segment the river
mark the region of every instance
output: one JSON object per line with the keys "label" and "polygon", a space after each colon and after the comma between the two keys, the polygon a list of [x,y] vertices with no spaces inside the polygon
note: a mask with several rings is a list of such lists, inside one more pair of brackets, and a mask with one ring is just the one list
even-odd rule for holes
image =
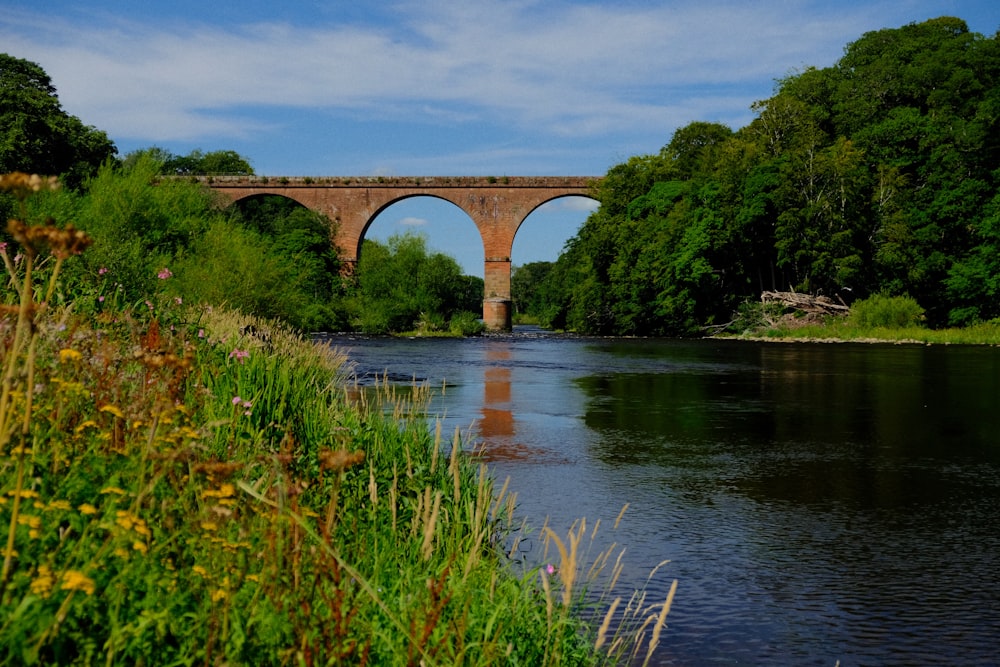
{"label": "river", "polygon": [[330,344],[349,352],[361,383],[378,374],[403,384],[426,383],[435,391],[431,406],[449,432],[458,427],[474,441],[499,481],[509,477],[521,515],[537,527],[546,519],[560,533],[581,517],[610,527],[626,502],[630,506],[610,538],[626,549],[624,583],[641,587],[655,564],[670,559],[649,584],[651,599],[663,599],[673,578],[680,582],[654,665],[983,665],[1000,663],[1000,350],[990,347],[776,343],[573,338],[524,328],[509,336],[460,339],[329,338]]}

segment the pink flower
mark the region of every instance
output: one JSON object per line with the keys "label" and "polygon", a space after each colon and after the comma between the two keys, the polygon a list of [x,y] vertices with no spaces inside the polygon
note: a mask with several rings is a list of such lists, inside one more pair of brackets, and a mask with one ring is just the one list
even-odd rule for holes
{"label": "pink flower", "polygon": [[174,298],[175,304],[180,305],[182,304],[182,298],[180,297],[176,297]]}
{"label": "pink flower", "polygon": [[160,270],[157,276],[160,280],[165,280],[171,278],[173,275],[169,268],[164,267],[164,268]]}
{"label": "pink flower", "polygon": [[547,564],[545,568],[546,573],[549,575],[553,575],[555,572],[555,567],[551,564]]}
{"label": "pink flower", "polygon": [[205,333],[204,329],[199,329],[198,334],[198,338],[202,339],[205,337]]}
{"label": "pink flower", "polygon": [[249,356],[249,351],[245,350],[235,349],[229,353],[229,359],[236,358],[242,365],[245,361]]}
{"label": "pink flower", "polygon": [[102,294],[101,296],[98,297],[98,301],[100,302],[104,302],[105,298]]}
{"label": "pink flower", "polygon": [[108,268],[106,267],[101,267],[98,271],[98,275],[104,275],[108,272]]}
{"label": "pink flower", "polygon": [[241,397],[237,395],[232,398],[231,403],[234,405],[239,405],[243,400]]}

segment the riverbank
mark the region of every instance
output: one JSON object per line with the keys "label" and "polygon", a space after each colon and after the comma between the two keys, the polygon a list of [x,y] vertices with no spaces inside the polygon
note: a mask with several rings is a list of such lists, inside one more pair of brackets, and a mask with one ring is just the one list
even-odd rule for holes
{"label": "riverbank", "polygon": [[345,355],[297,336],[280,325],[213,308],[189,309],[170,302],[84,315],[30,301],[25,307],[9,302],[0,321],[4,366],[0,460],[0,521],[8,528],[0,598],[0,662],[24,664],[204,663],[313,665],[347,661],[376,664],[598,664],[614,662],[658,638],[668,604],[652,605],[592,628],[580,621],[585,586],[581,572],[600,573],[579,555],[586,524],[562,537],[544,528],[538,537],[551,543],[555,560],[535,567],[518,566],[505,555],[518,533],[515,500],[463,451],[460,440],[429,432],[420,394],[403,399],[388,388],[361,393],[347,385]]}
{"label": "riverbank", "polygon": [[993,321],[963,328],[933,329],[912,326],[899,328],[881,327],[860,327],[841,319],[824,324],[813,324],[797,327],[766,327],[742,334],[717,334],[708,338],[718,339],[784,343],[850,343],[916,345],[982,345],[993,346],[1000,345],[1000,323]]}

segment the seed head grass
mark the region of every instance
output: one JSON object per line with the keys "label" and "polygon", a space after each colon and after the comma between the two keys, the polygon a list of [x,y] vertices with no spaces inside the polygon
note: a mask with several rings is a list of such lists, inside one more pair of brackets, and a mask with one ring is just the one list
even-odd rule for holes
{"label": "seed head grass", "polygon": [[[0,524],[7,527],[0,584],[0,664],[280,664],[545,665],[614,663],[656,649],[673,595],[662,605],[645,605],[643,596],[609,599],[621,575],[623,550],[590,557],[584,545],[598,537],[582,518],[565,536],[544,526],[541,532],[559,562],[550,569],[510,557],[532,529],[516,515],[516,497],[467,452],[459,432],[448,443],[439,426],[428,429],[428,389],[402,391],[383,382],[369,391],[348,385],[347,357],[282,325],[223,308],[150,298],[80,316],[69,299],[57,298],[60,265],[88,246],[80,231],[47,220],[39,226],[20,221],[18,239],[35,250],[16,258],[0,247],[7,273],[0,316]],[[54,184],[46,178],[16,177],[0,181],[23,197]]]}

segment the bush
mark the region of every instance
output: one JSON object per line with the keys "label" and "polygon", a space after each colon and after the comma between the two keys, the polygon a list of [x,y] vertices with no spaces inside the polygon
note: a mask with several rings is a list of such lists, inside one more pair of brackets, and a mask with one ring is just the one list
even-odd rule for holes
{"label": "bush", "polygon": [[449,325],[449,330],[454,334],[464,336],[468,336],[479,335],[485,331],[485,325],[479,314],[467,311],[463,311],[452,316]]}
{"label": "bush", "polygon": [[922,326],[924,318],[924,309],[910,296],[891,296],[879,294],[856,302],[851,307],[849,316],[851,323],[856,326],[868,328],[903,328],[917,326]]}

